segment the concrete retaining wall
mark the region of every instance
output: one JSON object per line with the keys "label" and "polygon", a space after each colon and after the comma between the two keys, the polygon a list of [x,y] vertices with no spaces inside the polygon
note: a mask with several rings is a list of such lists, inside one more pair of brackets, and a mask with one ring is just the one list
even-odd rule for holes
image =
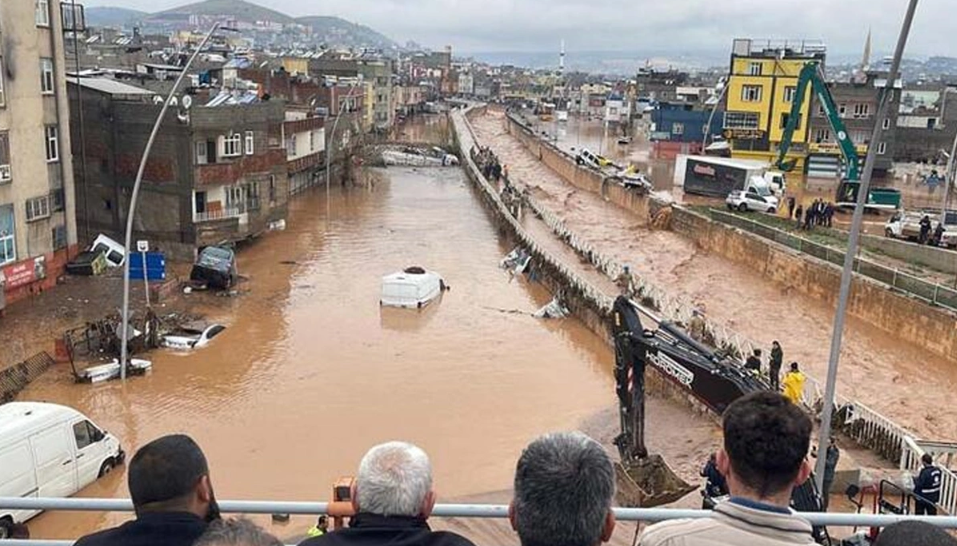
{"label": "concrete retaining wall", "polygon": [[[713,221],[675,204],[671,220],[671,229],[694,242],[703,249],[750,268],[781,285],[792,288],[834,306],[839,293],[841,271],[838,267],[737,229]],[[885,285],[854,275],[848,310],[850,314],[900,338],[912,342],[946,358],[957,361],[957,331],[954,314],[892,291]],[[664,205],[653,198],[632,192],[620,187],[596,182],[600,175],[596,171],[576,165],[573,157],[538,139],[530,129],[510,116],[507,123],[509,133],[516,137],[548,166],[575,187],[601,194],[605,199],[637,214],[640,219],[647,220],[649,211]],[[953,253],[914,246],[908,249],[913,260],[943,260],[935,252],[954,258]],[[871,237],[886,245],[912,245]]]}
{"label": "concrete retaining wall", "polygon": [[54,360],[45,352],[41,352],[25,361],[7,368],[0,371],[0,404],[12,401],[21,390],[54,364]]}
{"label": "concrete retaining wall", "polygon": [[881,252],[888,256],[907,262],[923,266],[941,272],[957,275],[957,252],[936,247],[924,246],[911,242],[870,235],[862,235],[861,244],[866,248]]}

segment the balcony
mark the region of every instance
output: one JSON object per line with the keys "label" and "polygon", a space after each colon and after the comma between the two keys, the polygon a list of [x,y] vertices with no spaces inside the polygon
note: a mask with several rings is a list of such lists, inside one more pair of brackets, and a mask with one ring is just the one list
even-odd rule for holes
{"label": "balcony", "polygon": [[257,198],[252,198],[234,207],[227,207],[216,210],[201,212],[193,212],[193,223],[203,223],[234,219],[238,219],[240,224],[246,223],[249,213],[258,212],[261,207],[261,201]]}

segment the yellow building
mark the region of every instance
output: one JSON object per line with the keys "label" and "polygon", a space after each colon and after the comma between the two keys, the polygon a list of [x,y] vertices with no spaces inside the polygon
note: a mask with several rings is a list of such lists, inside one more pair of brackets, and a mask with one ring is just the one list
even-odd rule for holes
{"label": "yellow building", "polygon": [[[776,42],[736,39],[733,46],[730,73],[726,94],[725,135],[731,142],[733,158],[765,160],[772,163],[776,160],[784,129],[789,119],[800,70],[808,62],[824,62],[826,48],[820,44]],[[795,171],[803,171],[807,156],[809,135],[809,116],[813,94],[810,89],[806,92],[801,109],[801,116],[786,160],[795,162]]]}
{"label": "yellow building", "polygon": [[290,74],[294,74],[309,75],[309,59],[302,57],[293,57],[287,56],[281,58],[283,69]]}

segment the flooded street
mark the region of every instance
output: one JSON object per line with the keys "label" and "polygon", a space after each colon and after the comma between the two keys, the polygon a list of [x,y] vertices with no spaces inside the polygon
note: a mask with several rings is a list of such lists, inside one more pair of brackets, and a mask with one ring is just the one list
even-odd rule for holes
{"label": "flooded street", "polygon": [[[372,189],[334,190],[329,219],[321,190],[291,200],[288,230],[266,235],[238,255],[249,292],[237,298],[210,298],[202,311],[229,327],[206,348],[187,355],[154,351],[152,375],[94,386],[74,384],[63,366],[45,374],[19,396],[19,400],[42,400],[74,406],[119,437],[127,452],[164,433],[185,432],[195,437],[207,453],[219,499],[328,500],[334,479],[352,473],[365,449],[378,442],[400,438],[418,443],[433,456],[437,489],[442,500],[510,489],[516,457],[531,438],[546,431],[575,428],[614,405],[613,356],[606,343],[574,320],[543,322],[527,315],[551,298],[541,287],[510,279],[497,265],[506,250],[459,169],[393,169]],[[414,264],[442,273],[452,290],[423,312],[379,309],[380,276]],[[34,538],[70,538],[123,520],[124,514],[45,513],[29,523]],[[81,492],[82,496],[126,497],[125,473],[119,471]],[[273,530],[282,537],[307,528],[312,518],[294,518],[291,525]]]}
{"label": "flooded street", "polygon": [[[479,141],[493,150],[508,167],[513,181],[529,186],[535,199],[564,219],[567,226],[600,252],[633,269],[673,295],[681,295],[703,308],[709,318],[769,347],[773,339],[781,340],[787,362],[796,360],[814,377],[823,381],[826,371],[834,309],[799,293],[784,291],[781,286],[745,268],[704,252],[673,232],[648,231],[644,220],[591,194],[574,189],[541,163],[505,132],[502,113],[491,112],[472,121]],[[957,369],[952,363],[913,344],[849,317],[845,332],[838,389],[841,394],[859,400],[925,438],[957,440],[957,410],[952,403],[952,394],[957,386]]]}

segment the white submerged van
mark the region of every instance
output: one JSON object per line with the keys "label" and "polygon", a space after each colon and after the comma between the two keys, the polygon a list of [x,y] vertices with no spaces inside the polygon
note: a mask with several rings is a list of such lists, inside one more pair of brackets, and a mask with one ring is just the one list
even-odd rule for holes
{"label": "white submerged van", "polygon": [[[81,413],[69,407],[53,404],[33,402],[11,402],[0,406],[0,497],[66,497],[74,494],[123,462],[125,455],[117,438],[99,428]],[[8,538],[13,525],[21,523],[39,514],[38,510],[13,510],[0,508],[0,538]]]}

